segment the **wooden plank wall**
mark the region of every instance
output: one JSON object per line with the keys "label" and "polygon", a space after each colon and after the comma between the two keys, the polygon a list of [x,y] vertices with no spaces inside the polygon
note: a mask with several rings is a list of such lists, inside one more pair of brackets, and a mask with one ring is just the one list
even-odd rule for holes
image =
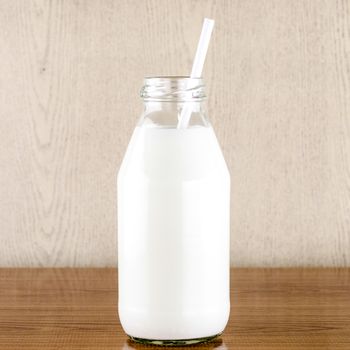
{"label": "wooden plank wall", "polygon": [[204,73],[207,85],[209,113],[232,175],[232,222],[231,261],[234,266],[350,266],[350,0],[217,0],[166,0],[162,1],[126,0],[29,1],[21,0],[0,0],[0,266],[114,266],[116,261],[116,173],[142,106],[138,95],[144,75],[181,75],[189,73],[203,17],[216,18],[216,25]]}

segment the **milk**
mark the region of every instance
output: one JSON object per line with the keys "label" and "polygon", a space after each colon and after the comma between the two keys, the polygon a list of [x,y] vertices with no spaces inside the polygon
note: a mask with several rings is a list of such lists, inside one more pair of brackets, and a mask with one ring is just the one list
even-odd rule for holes
{"label": "milk", "polygon": [[118,230],[119,316],[125,332],[132,337],[157,340],[192,339],[213,336],[222,332],[228,320],[230,304],[229,299],[229,220],[230,180],[227,168],[212,127],[196,126],[181,130],[174,128],[143,126],[136,127],[129,145],[118,176]]}

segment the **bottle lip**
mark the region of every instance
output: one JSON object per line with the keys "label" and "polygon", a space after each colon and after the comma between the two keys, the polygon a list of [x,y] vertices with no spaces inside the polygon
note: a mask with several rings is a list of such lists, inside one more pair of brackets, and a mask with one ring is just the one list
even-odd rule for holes
{"label": "bottle lip", "polygon": [[144,78],[144,85],[141,90],[140,95],[145,101],[153,101],[176,102],[199,102],[206,98],[204,90],[205,86],[202,78],[192,78],[188,76],[148,76]]}

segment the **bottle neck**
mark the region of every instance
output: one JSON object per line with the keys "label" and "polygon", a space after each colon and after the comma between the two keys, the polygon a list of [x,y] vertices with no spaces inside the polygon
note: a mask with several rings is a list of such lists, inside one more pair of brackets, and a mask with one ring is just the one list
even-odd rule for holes
{"label": "bottle neck", "polygon": [[201,78],[177,77],[151,77],[145,79],[145,83],[141,91],[141,96],[144,101],[144,110],[139,125],[150,125],[153,127],[168,127],[173,128],[177,127],[179,121],[182,117],[185,109],[186,114],[190,113],[190,120],[189,127],[194,126],[208,126],[209,124],[206,115],[204,85]]}

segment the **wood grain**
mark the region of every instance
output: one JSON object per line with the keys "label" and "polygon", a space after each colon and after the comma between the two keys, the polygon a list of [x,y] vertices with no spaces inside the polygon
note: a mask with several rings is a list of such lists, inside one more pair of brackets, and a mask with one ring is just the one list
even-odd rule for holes
{"label": "wood grain", "polygon": [[247,0],[156,1],[104,0],[48,1],[0,0],[0,266],[115,266],[116,259],[116,173],[141,109],[138,93],[145,75],[180,75],[189,73],[203,16],[216,18],[216,25],[204,73],[208,88],[209,114],[223,149],[232,177],[232,220],[231,261],[234,266],[350,266],[350,0]]}
{"label": "wood grain", "polygon": [[[221,337],[212,343],[196,346],[196,349],[337,349],[350,349],[350,269],[313,269],[232,269],[231,274],[231,314],[229,324]],[[159,347],[143,346],[130,342],[120,326],[117,314],[117,277],[115,269],[93,269],[0,269],[0,344],[2,350],[17,349],[147,349]]]}

